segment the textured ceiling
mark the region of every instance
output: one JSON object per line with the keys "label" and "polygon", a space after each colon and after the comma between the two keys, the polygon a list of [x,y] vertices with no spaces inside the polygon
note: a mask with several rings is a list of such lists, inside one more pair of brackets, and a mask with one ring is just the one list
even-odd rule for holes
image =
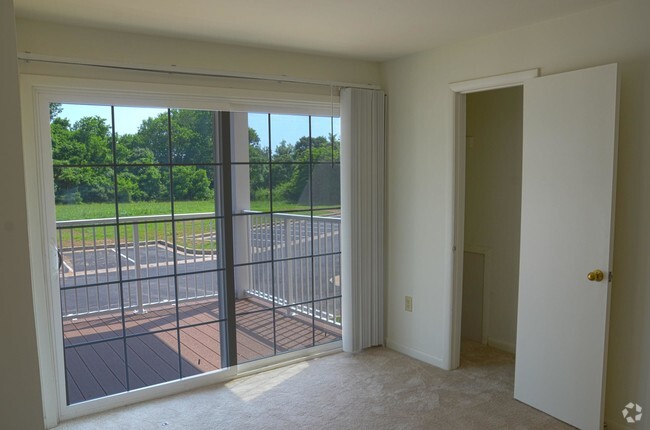
{"label": "textured ceiling", "polygon": [[325,1],[297,0],[62,0],[14,0],[17,17],[22,17],[70,24],[260,47],[379,61],[388,60],[457,41],[518,27],[566,15],[613,1],[609,0],[331,0]]}

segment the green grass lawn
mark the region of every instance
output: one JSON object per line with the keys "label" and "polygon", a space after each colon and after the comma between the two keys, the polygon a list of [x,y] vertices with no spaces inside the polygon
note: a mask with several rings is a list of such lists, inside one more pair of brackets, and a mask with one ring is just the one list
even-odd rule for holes
{"label": "green grass lawn", "polygon": [[[81,203],[83,204],[56,205],[56,221],[97,219],[102,218],[114,218],[116,209],[114,203]],[[169,202],[133,202],[129,203],[121,203],[118,205],[120,217],[169,214],[171,213],[171,206]],[[180,214],[214,212],[214,202],[210,201],[178,201],[174,203],[175,214]],[[285,202],[274,202],[274,211],[287,211],[302,210],[309,211],[309,206]],[[269,205],[268,201],[251,201],[251,210],[269,212]]]}
{"label": "green grass lawn", "polygon": [[[70,220],[80,220],[106,218],[115,218],[116,208],[113,203],[83,203],[72,205],[56,205],[56,212],[57,221]],[[137,216],[171,214],[171,204],[168,202],[132,202],[130,203],[120,203],[118,206],[120,217]],[[176,214],[214,212],[214,203],[209,201],[181,201],[174,204]]]}
{"label": "green grass lawn", "polygon": [[[191,221],[176,221],[176,244],[190,248],[209,250],[217,249],[213,240],[202,240],[203,234],[214,230],[215,219]],[[70,246],[74,242],[74,247],[79,247],[85,242],[87,247],[95,241],[99,246],[103,245],[105,238],[107,243],[114,243],[116,234],[114,227],[101,227],[93,227],[64,229],[57,238],[61,242],[59,246],[65,248]],[[56,211],[57,221],[78,220],[88,220],[115,217],[115,205],[111,203],[83,203],[72,205],[56,205]],[[120,203],[118,207],[120,217],[155,215],[167,215],[171,213],[170,202],[136,202],[134,203]],[[163,240],[172,243],[172,230],[170,222],[157,222],[138,225],[139,241]],[[175,214],[206,213],[214,212],[214,202],[208,201],[179,201],[174,203]],[[308,206],[284,202],[274,202],[274,210],[279,211],[309,210]],[[128,242],[133,242],[133,229],[132,225],[120,226],[120,238],[123,244],[125,237]],[[269,201],[252,201],[250,210],[264,212],[269,212]],[[324,210],[316,210],[313,215],[325,215],[332,212]]]}

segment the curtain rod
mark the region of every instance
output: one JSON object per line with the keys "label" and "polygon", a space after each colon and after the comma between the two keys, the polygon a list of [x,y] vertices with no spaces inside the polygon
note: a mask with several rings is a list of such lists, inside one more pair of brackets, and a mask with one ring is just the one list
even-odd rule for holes
{"label": "curtain rod", "polygon": [[179,67],[175,65],[163,66],[128,65],[110,62],[111,61],[88,60],[42,55],[26,51],[18,53],[18,59],[27,62],[34,62],[82,66],[121,70],[173,74],[189,76],[196,76],[263,81],[270,81],[282,83],[290,83],[332,87],[370,89],[382,89],[377,85],[319,80],[291,77],[284,75],[266,75],[236,72],[212,71],[204,69],[194,68]]}

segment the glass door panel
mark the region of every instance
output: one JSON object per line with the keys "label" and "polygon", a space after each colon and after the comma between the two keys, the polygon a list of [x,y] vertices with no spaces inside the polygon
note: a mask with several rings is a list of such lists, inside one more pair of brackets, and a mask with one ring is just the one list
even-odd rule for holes
{"label": "glass door panel", "polygon": [[243,114],[246,121],[238,121],[246,125],[234,130],[232,157],[233,169],[233,218],[237,220],[233,233],[235,267],[237,272],[236,309],[238,359],[239,363],[341,340],[340,293],[340,198],[339,120],[321,116],[256,114]]}
{"label": "glass door panel", "polygon": [[57,238],[59,253],[59,286],[67,401],[68,405],[226,368],[237,364],[341,340],[339,119],[296,115],[216,112],[180,109],[53,104],[50,121]]}
{"label": "glass door panel", "polygon": [[219,303],[224,287],[224,261],[222,187],[222,169],[216,144],[214,112],[171,109],[60,104],[52,106],[51,130],[57,229],[60,266],[59,285],[61,301],[67,399],[70,404],[157,384],[221,368],[221,326],[226,320]]}

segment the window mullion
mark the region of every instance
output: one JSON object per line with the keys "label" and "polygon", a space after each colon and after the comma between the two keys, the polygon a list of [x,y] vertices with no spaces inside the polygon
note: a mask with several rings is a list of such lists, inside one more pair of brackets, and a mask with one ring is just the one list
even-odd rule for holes
{"label": "window mullion", "polygon": [[220,317],[226,321],[221,324],[220,336],[222,353],[221,358],[223,368],[237,365],[237,353],[235,307],[236,296],[235,291],[234,240],[233,206],[232,201],[232,166],[231,147],[232,143],[231,112],[221,111],[217,113],[217,125],[215,132],[216,136],[215,143],[219,148],[222,164],[222,186],[223,224],[222,247],[225,264],[225,284],[221,290],[222,297],[219,297]]}

